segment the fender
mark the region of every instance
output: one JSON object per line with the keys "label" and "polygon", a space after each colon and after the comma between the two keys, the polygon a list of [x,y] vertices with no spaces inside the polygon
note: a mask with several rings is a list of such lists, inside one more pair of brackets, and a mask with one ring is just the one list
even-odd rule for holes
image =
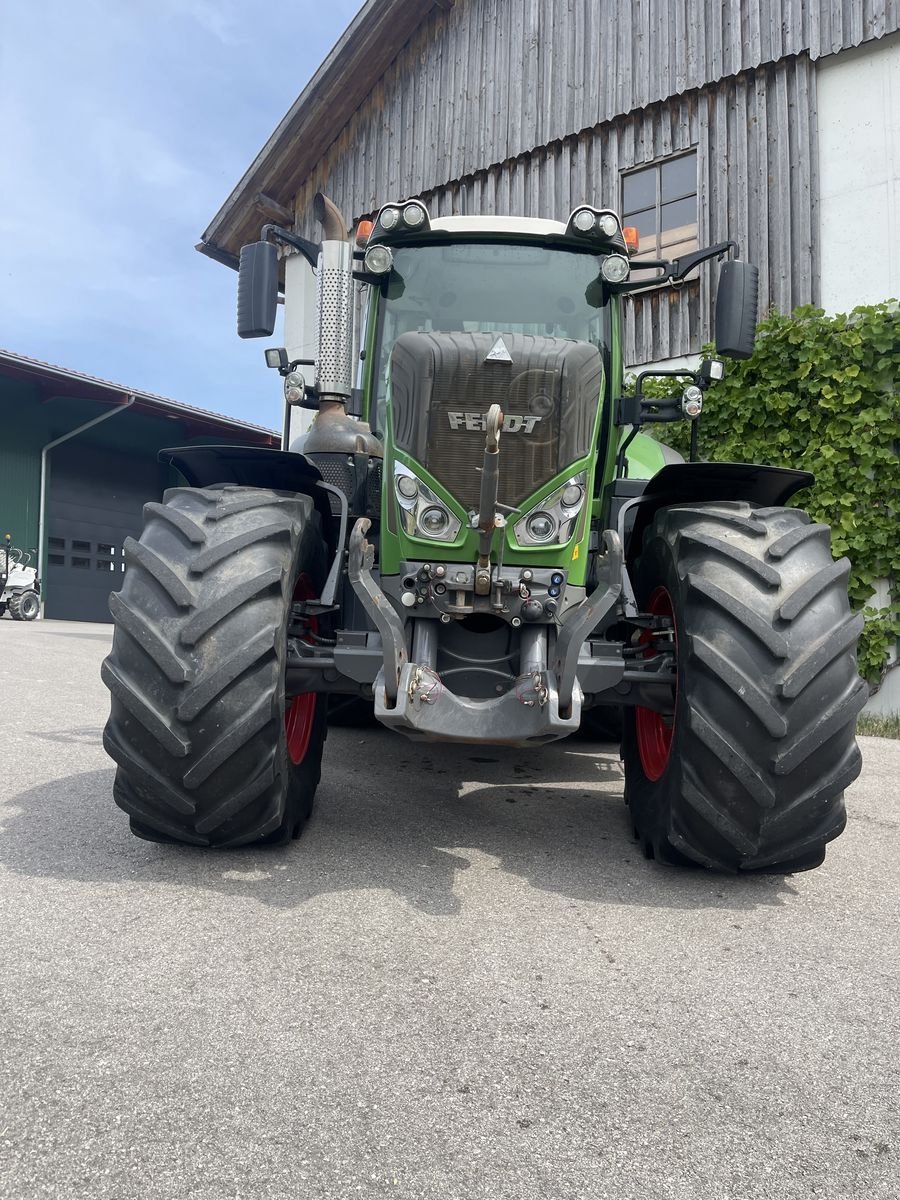
{"label": "fender", "polygon": [[[321,516],[323,529],[333,560],[321,601],[332,604],[336,593],[341,558],[347,533],[348,515],[347,499],[343,492],[324,481],[318,468],[303,455],[269,448],[234,445],[205,445],[161,449],[158,454],[158,460],[177,469],[191,487],[200,488],[222,483],[250,487],[257,487],[310,496]],[[337,515],[332,512],[331,495],[337,499],[339,507]]]}
{"label": "fender", "polygon": [[[619,534],[626,546],[626,558],[631,563],[640,553],[644,535],[656,511],[661,507],[682,503],[698,503],[727,500],[745,501],[762,507],[781,506],[798,491],[813,484],[815,477],[810,472],[786,468],[736,463],[703,462],[665,465],[648,482],[641,495],[623,505],[618,515]],[[626,520],[633,516],[633,525],[626,538]]]}
{"label": "fender", "polygon": [[205,445],[161,449],[158,454],[159,461],[174,466],[185,478],[189,486],[200,488],[224,483],[311,495],[322,515],[323,527],[327,534],[333,520],[328,499],[317,485],[323,481],[319,469],[302,455],[269,448],[234,445]]}

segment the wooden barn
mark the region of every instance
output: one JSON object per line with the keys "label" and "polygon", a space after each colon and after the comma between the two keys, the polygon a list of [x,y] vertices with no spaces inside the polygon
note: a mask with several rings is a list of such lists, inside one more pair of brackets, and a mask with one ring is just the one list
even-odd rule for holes
{"label": "wooden barn", "polygon": [[[312,235],[311,198],[320,188],[333,198],[349,220],[370,214],[384,202],[417,195],[437,214],[513,214],[564,219],[579,201],[616,208],[653,253],[733,238],[761,269],[761,305],[787,311],[810,301],[835,311],[900,295],[900,0],[639,0],[604,4],[589,0],[367,0],[203,234],[201,250],[233,264],[242,244],[257,239],[261,224],[272,219]],[[629,303],[625,351],[629,364],[657,362],[695,353],[708,337],[715,270],[677,290],[662,287]]]}

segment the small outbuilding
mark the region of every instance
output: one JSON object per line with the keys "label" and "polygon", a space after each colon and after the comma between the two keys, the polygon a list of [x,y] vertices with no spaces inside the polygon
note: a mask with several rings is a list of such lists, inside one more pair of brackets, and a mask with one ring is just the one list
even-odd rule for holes
{"label": "small outbuilding", "polygon": [[109,622],[108,593],[119,588],[124,567],[123,541],[141,533],[143,505],[180,481],[173,469],[158,462],[158,450],[176,445],[233,443],[278,448],[280,435],[263,427],[0,349],[0,536],[8,532],[14,545],[39,560],[45,616],[50,618]]}

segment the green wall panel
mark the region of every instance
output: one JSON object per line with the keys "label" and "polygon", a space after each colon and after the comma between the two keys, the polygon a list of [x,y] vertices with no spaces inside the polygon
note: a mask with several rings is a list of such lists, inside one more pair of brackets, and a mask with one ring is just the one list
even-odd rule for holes
{"label": "green wall panel", "polygon": [[9,531],[14,544],[28,550],[37,546],[39,507],[40,451],[47,438],[46,413],[35,386],[13,380],[0,379],[0,537]]}

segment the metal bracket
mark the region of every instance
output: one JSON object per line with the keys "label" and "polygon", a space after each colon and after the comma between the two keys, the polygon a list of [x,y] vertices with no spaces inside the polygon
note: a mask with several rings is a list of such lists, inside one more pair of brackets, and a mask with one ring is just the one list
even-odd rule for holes
{"label": "metal bracket", "polygon": [[607,551],[605,558],[605,580],[573,610],[566,614],[567,618],[558,633],[554,669],[558,682],[559,707],[561,712],[568,712],[576,679],[579,654],[588,634],[611,609],[621,594],[624,557],[621,539],[615,531],[606,529],[603,536]]}
{"label": "metal bracket", "polygon": [[334,609],[336,592],[340,577],[349,516],[348,502],[345,493],[340,489],[319,479],[314,486],[330,495],[337,497],[340,505],[340,520],[338,533],[335,539],[335,553],[319,601],[305,601],[303,611],[309,614],[320,614]]}
{"label": "metal bracket", "polygon": [[267,241],[270,237],[287,245],[300,252],[313,268],[317,267],[320,246],[274,223],[267,223],[262,228],[260,235],[260,241]]}
{"label": "metal bracket", "polygon": [[349,542],[348,578],[356,594],[381,635],[384,659],[384,680],[385,696],[391,705],[396,704],[400,674],[408,659],[403,623],[387,596],[375,582],[371,573],[374,562],[374,547],[367,542],[365,536],[371,526],[370,519],[362,517],[356,521]]}

